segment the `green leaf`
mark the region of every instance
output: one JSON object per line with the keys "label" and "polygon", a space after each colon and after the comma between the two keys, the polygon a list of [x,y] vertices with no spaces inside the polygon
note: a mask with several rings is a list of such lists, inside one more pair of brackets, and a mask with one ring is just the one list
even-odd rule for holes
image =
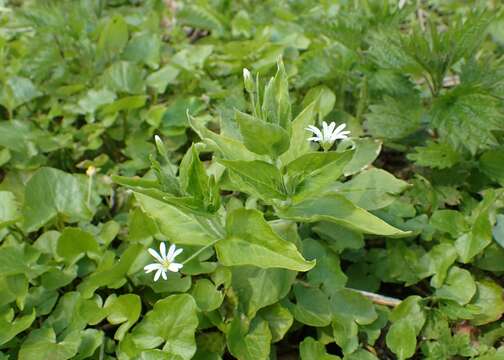
{"label": "green leaf", "polygon": [[496,216],[496,223],[493,229],[492,233],[494,238],[499,245],[503,248],[504,248],[504,215],[500,214],[499,214],[497,215]]}
{"label": "green leaf", "polygon": [[110,18],[101,31],[99,35],[97,47],[97,56],[105,62],[111,61],[119,55],[127,44],[129,35],[127,25],[122,16],[117,15],[111,18]]}
{"label": "green leaf", "polygon": [[127,332],[139,319],[141,312],[141,300],[139,296],[135,294],[125,294],[118,297],[116,294],[112,294],[105,300],[104,308],[108,310],[107,320],[109,323],[114,325],[121,324],[115,332],[114,339],[121,341]]}
{"label": "green leaf", "polygon": [[202,162],[200,161],[198,152],[194,144],[186,153],[180,165],[179,173],[180,171],[179,179],[181,187],[186,193],[188,193],[197,198],[203,198],[205,193],[208,192],[208,185],[209,179]]}
{"label": "green leaf", "polygon": [[403,301],[391,312],[390,317],[392,324],[386,336],[386,345],[397,355],[400,360],[412,357],[416,350],[416,338],[423,327],[425,322],[425,315],[420,304],[421,298],[418,296],[410,296]]}
{"label": "green leaf", "polygon": [[331,305],[333,313],[346,317],[351,319],[360,325],[366,325],[371,323],[376,320],[378,316],[375,310],[373,303],[367,298],[355,291],[348,289],[341,289],[331,297]]}
{"label": "green leaf", "polygon": [[218,309],[221,305],[224,298],[223,294],[218,290],[217,290],[215,285],[211,281],[207,279],[199,279],[194,285],[192,289],[191,294],[195,300],[198,307],[201,311],[212,311]]}
{"label": "green leaf", "polygon": [[8,109],[11,111],[17,107],[34,99],[42,95],[42,94],[33,83],[30,79],[23,77],[13,76],[8,78],[4,85],[6,85],[0,93],[0,104],[4,105]]}
{"label": "green leaf", "polygon": [[292,325],[294,320],[293,316],[290,311],[279,303],[275,303],[275,304],[263,309],[259,312],[259,316],[267,321],[272,337],[272,343],[277,342],[284,338],[284,337]]}
{"label": "green leaf", "polygon": [[25,198],[23,210],[25,230],[29,232],[34,231],[52,220],[57,216],[62,216],[66,218],[68,222],[80,220],[90,220],[92,215],[86,203],[87,195],[81,183],[72,175],[56,169],[50,168],[40,168],[30,179],[26,185],[25,192]]}
{"label": "green leaf", "polygon": [[404,191],[410,185],[404,181],[396,178],[392,174],[380,169],[373,168],[361,172],[350,180],[342,184],[335,185],[333,189],[344,196],[358,206],[368,210],[376,210],[388,206],[397,198],[392,195],[397,195]]}
{"label": "green leaf", "polygon": [[499,108],[499,101],[493,97],[488,95],[475,92],[471,89],[458,88],[447,94],[438,98],[434,104],[432,111],[432,125],[439,130],[440,135],[444,138],[456,148],[467,148],[473,155],[480,149],[487,149],[498,144],[493,132],[503,128],[502,123],[504,115]]}
{"label": "green leaf", "polygon": [[328,221],[333,222],[367,233],[388,236],[406,236],[410,233],[402,231],[388,224],[382,220],[368,212],[358,207],[341,195],[335,194],[327,194],[320,198],[314,198],[305,200],[293,205],[279,209],[278,214],[281,218],[304,222]]}
{"label": "green leaf", "polygon": [[[339,162],[344,163],[349,160],[349,156],[348,152],[339,153],[332,151],[327,152],[309,152],[299,157],[285,165],[284,170],[288,177],[296,185],[301,182],[306,178],[315,176],[320,172],[324,172],[324,167],[334,162]],[[332,168],[333,172],[337,172],[337,168]]]}
{"label": "green leaf", "polygon": [[401,98],[395,99],[386,95],[382,103],[370,106],[370,113],[366,115],[368,129],[374,136],[389,139],[400,139],[404,138],[418,130],[421,126],[421,119],[423,111],[419,98]]}
{"label": "green leaf", "polygon": [[476,282],[477,290],[476,295],[471,303],[477,306],[479,310],[477,316],[476,314],[470,322],[476,326],[487,324],[499,320],[504,312],[504,300],[502,296],[503,292],[503,288],[496,283],[490,280],[482,280]]}
{"label": "green leaf", "polygon": [[270,352],[271,334],[268,326],[268,322],[259,317],[257,317],[248,324],[239,317],[235,317],[231,323],[229,329],[226,334],[228,349],[233,356],[241,360],[268,360]]}
{"label": "green leaf", "polygon": [[308,287],[298,284],[293,287],[296,299],[296,303],[292,310],[293,313],[296,320],[302,323],[310,326],[321,327],[327,326],[331,323],[332,317],[331,306],[328,297],[320,290],[318,288]]}
{"label": "green leaf", "polygon": [[317,102],[313,101],[300,112],[292,122],[291,129],[291,134],[290,145],[288,149],[280,158],[282,164],[286,164],[290,162],[304,154],[309,152],[311,148],[308,139],[308,134],[306,130],[307,127],[314,124],[316,119],[318,108]]}
{"label": "green leaf", "polygon": [[324,345],[318,341],[310,337],[306,337],[299,345],[300,355],[301,360],[337,360],[341,358],[339,356],[333,355],[328,354],[326,350]]}
{"label": "green leaf", "polygon": [[86,329],[80,333],[80,337],[81,335],[80,344],[77,352],[77,356],[73,359],[77,360],[86,359],[91,357],[104,341],[104,332],[93,329]]}
{"label": "green leaf", "polygon": [[192,358],[196,351],[195,333],[198,323],[197,310],[197,306],[193,298],[187,294],[181,294],[177,295],[172,295],[155,303],[153,309],[147,313],[140,323],[131,331],[131,340],[136,347],[137,351],[156,348],[163,344],[162,348],[163,352],[167,353],[171,358],[188,360]]}
{"label": "green leaf", "polygon": [[135,197],[139,203],[144,212],[154,219],[158,226],[160,231],[169,241],[177,244],[190,245],[207,245],[218,237],[208,228],[204,224],[197,221],[191,216],[184,213],[173,206],[160,201],[153,198],[139,193],[135,193]]}
{"label": "green leaf", "polygon": [[161,40],[159,35],[154,33],[141,33],[135,35],[129,42],[124,50],[122,58],[125,60],[134,62],[144,64],[153,69],[157,69],[159,65],[160,59]]}
{"label": "green leaf", "polygon": [[36,313],[34,309],[31,314],[19,317],[14,320],[13,319],[14,314],[12,310],[11,313],[10,320],[4,313],[0,318],[0,346],[6,343],[10,340],[14,338],[18,334],[28,329],[36,318]]}
{"label": "green leaf", "polygon": [[105,71],[102,78],[103,84],[110,89],[117,92],[131,94],[140,94],[144,92],[145,85],[143,79],[144,75],[142,69],[138,66],[130,62],[122,61],[114,63],[108,68]]}
{"label": "green leaf", "polygon": [[81,258],[87,254],[90,258],[98,259],[100,254],[100,249],[97,241],[94,236],[89,233],[78,228],[65,228],[58,239],[57,250],[57,254],[62,257],[68,266],[74,264]]}
{"label": "green leaf", "polygon": [[358,347],[359,342],[358,337],[358,326],[354,320],[350,317],[338,313],[333,315],[332,326],[332,330],[334,338],[336,343],[342,350],[345,355],[353,353]]}
{"label": "green leaf", "polygon": [[[293,198],[294,201],[299,201],[309,197],[317,196],[330,190],[331,186],[343,175],[344,168],[348,165],[352,158],[352,151],[347,151],[342,153],[333,161],[324,166],[313,173],[309,174],[298,173],[300,177],[306,176],[305,180],[298,184],[296,180],[293,185],[297,185],[295,189],[296,194]],[[294,169],[299,168],[302,164],[300,163],[293,165]],[[306,165],[307,170],[310,170],[310,165]],[[308,160],[301,157],[297,159],[301,159]]]}
{"label": "green leaf", "polygon": [[464,269],[454,266],[449,271],[445,281],[445,284],[436,290],[435,296],[441,298],[455,301],[461,305],[464,305],[468,303],[476,293],[476,284],[470,272]]}
{"label": "green leaf", "polygon": [[140,244],[134,244],[129,246],[121,256],[120,260],[116,264],[115,259],[115,254],[110,252],[106,253],[96,271],[86,278],[79,284],[77,288],[82,294],[83,298],[90,298],[97,289],[104,286],[115,288],[121,287],[124,283],[126,275],[135,260],[143,248]]}
{"label": "green leaf", "polygon": [[261,109],[263,120],[279,126],[289,132],[291,124],[291,107],[289,95],[289,89],[287,75],[282,60],[280,59],[277,64],[277,72],[274,78],[271,79],[264,89],[263,101]]}
{"label": "green leaf", "polygon": [[479,159],[479,166],[482,172],[488,176],[492,179],[496,181],[502,186],[504,186],[504,149],[497,149],[484,152]]}
{"label": "green leaf", "polygon": [[0,191],[0,229],[6,226],[8,226],[14,223],[19,219],[21,214],[20,209],[20,205],[16,200],[15,196],[12,192],[6,191]]}
{"label": "green leaf", "polygon": [[345,176],[353,175],[363,170],[376,160],[376,159],[380,153],[382,145],[381,141],[367,138],[361,139],[353,139],[355,146],[355,150],[352,158],[349,163],[345,166],[344,171]]}
{"label": "green leaf", "polygon": [[256,210],[238,209],[229,214],[226,223],[227,237],[216,244],[217,255],[221,263],[226,266],[248,265],[252,265],[263,268],[267,268],[276,267],[299,271],[306,271],[310,269],[315,265],[315,261],[306,261],[297,250],[295,245],[279,237],[264,219],[262,213]]}
{"label": "green leaf", "polygon": [[494,192],[490,192],[485,195],[483,200],[474,211],[472,215],[474,219],[474,222],[471,227],[469,232],[463,234],[456,240],[455,245],[460,258],[463,263],[468,263],[475,256],[482,252],[492,241],[492,227],[489,216],[489,212],[494,203],[496,196]]}
{"label": "green leaf", "polygon": [[235,118],[237,123],[238,123],[243,140],[243,142],[247,149],[259,155],[269,155],[271,158],[276,159],[288,149],[290,141],[288,132],[278,125],[266,122],[239,111],[235,111]]}
{"label": "green leaf", "polygon": [[60,360],[73,359],[77,352],[81,339],[81,334],[76,331],[70,334],[61,342],[57,342],[55,333],[52,328],[44,327],[40,329],[33,330],[23,343],[20,350],[19,355],[19,360],[28,360],[49,359]]}
{"label": "green leaf", "polygon": [[327,295],[332,296],[345,286],[347,279],[346,275],[341,270],[339,257],[328,249],[320,241],[316,241],[312,239],[307,239],[303,241],[303,253],[306,258],[317,260],[316,266],[307,273],[308,282],[314,286],[322,285],[322,289]]}
{"label": "green leaf", "polygon": [[428,141],[426,146],[419,147],[415,147],[416,153],[407,154],[407,158],[414,161],[417,165],[427,167],[442,169],[452,167],[460,161],[460,155],[447,143]]}
{"label": "green leaf", "polygon": [[181,70],[169,64],[167,64],[159,70],[148,75],[146,79],[146,84],[151,87],[155,89],[158,94],[165,92],[168,85],[175,83],[176,80]]}
{"label": "green leaf", "polygon": [[257,312],[261,309],[276,303],[288,295],[297,273],[289,270],[276,268],[263,269],[251,266],[232,267],[232,288],[238,298],[241,310],[250,318],[254,318]]}
{"label": "green leaf", "polygon": [[285,199],[286,197],[282,177],[279,171],[275,166],[265,162],[257,160],[251,161],[225,160],[218,160],[231,171],[232,178],[238,189],[259,197],[269,202],[272,199]]}

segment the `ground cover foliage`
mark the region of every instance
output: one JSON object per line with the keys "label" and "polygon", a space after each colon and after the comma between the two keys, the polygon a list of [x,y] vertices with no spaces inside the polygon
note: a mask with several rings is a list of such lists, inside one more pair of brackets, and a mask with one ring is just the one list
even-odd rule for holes
{"label": "ground cover foliage", "polygon": [[[503,293],[504,253],[504,11],[497,1],[381,1],[72,0],[0,0],[0,359],[241,359],[348,359],[504,359]],[[145,273],[144,266],[157,260],[147,251],[161,246],[182,248],[175,261],[183,265],[179,272]],[[309,141],[311,125],[322,129],[322,122],[344,124],[350,133],[339,140]]]}

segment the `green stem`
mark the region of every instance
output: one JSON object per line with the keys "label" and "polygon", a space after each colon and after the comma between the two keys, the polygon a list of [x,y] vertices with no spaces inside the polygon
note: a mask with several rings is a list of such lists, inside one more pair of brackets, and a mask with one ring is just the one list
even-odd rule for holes
{"label": "green stem", "polygon": [[87,203],[87,207],[90,208],[91,195],[93,179],[94,175],[90,175],[88,180]]}
{"label": "green stem", "polygon": [[210,243],[201,248],[194,253],[188,258],[182,262],[182,265],[184,265],[192,260],[198,256],[204,251],[208,248],[216,244],[222,238],[217,238],[219,239],[216,239]]}

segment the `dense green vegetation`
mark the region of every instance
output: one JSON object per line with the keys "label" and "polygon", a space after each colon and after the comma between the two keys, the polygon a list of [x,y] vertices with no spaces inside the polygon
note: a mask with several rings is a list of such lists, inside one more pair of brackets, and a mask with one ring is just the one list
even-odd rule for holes
{"label": "dense green vegetation", "polygon": [[0,359],[42,360],[89,359],[257,360],[266,359],[332,360],[415,359],[504,359],[504,120],[504,9],[498,1],[254,0],[0,0]]}

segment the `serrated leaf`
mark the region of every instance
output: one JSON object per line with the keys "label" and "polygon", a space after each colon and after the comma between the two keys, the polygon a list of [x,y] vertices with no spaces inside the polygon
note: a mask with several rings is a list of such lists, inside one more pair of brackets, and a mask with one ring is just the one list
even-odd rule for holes
{"label": "serrated leaf", "polygon": [[452,167],[460,161],[460,154],[452,148],[449,144],[431,141],[428,141],[426,146],[419,147],[415,147],[416,153],[411,153],[407,155],[408,159],[413,160],[417,165],[422,166],[441,169]]}

